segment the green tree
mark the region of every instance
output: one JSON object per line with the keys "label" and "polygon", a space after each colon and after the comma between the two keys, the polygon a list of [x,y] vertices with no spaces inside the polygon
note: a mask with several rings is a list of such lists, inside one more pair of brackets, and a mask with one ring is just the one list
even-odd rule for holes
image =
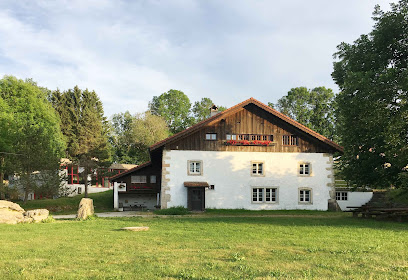
{"label": "green tree", "polygon": [[[9,172],[15,174],[20,177],[21,186],[25,192],[25,201],[29,192],[39,187],[38,181],[33,180],[33,174],[37,171],[47,171],[55,177],[58,177],[59,162],[65,147],[59,124],[59,119],[51,105],[47,99],[47,92],[42,88],[38,87],[36,83],[31,80],[19,80],[11,76],[5,76],[0,82],[0,105],[7,109],[12,113],[13,117],[4,117],[4,111],[1,115],[0,124],[5,122],[11,124],[7,131],[9,139],[1,141],[8,153],[5,158],[8,163]],[[3,144],[12,139],[12,144]]]}
{"label": "green tree", "polygon": [[[210,117],[210,107],[214,104],[212,100],[209,98],[207,98],[206,97],[201,99],[201,101],[196,101],[193,106],[192,111],[191,109],[194,119],[194,123],[197,123]],[[219,113],[227,109],[223,106],[219,106],[218,109]]]}
{"label": "green tree", "polygon": [[133,116],[127,111],[123,113],[114,114],[111,121],[112,131],[110,138],[111,143],[113,148],[113,162],[133,164],[139,162],[137,152],[135,148],[134,149],[134,144],[131,140],[132,128]]}
{"label": "green tree", "polygon": [[148,147],[157,142],[169,136],[169,130],[165,121],[162,117],[154,115],[148,111],[141,114],[137,114],[133,116],[128,112],[117,114],[112,117],[113,136],[111,140],[113,144],[115,157],[115,161],[125,163],[139,164],[149,160],[149,156]]}
{"label": "green tree", "polygon": [[167,92],[164,93],[159,96],[154,96],[151,102],[149,102],[149,109],[154,115],[158,115],[164,118],[167,124],[170,129],[171,133],[177,133],[187,128],[193,123],[193,119],[190,115],[191,104],[189,98],[181,91],[171,89]]}
{"label": "green tree", "polygon": [[84,168],[82,175],[85,183],[85,197],[88,197],[88,177],[97,167],[105,167],[109,165],[111,158],[111,147],[108,140],[109,128],[108,122],[104,116],[103,105],[95,91],[81,90],[77,86],[62,93],[57,90],[52,93],[50,99],[55,109],[60,116],[62,125],[62,133],[64,134],[67,145],[67,156],[80,166]]}
{"label": "green tree", "polygon": [[324,87],[317,87],[310,90],[305,87],[297,87],[290,90],[287,95],[279,99],[276,104],[269,103],[268,105],[304,125],[332,140],[337,140],[335,131],[334,110],[334,94],[332,90]]}
{"label": "green tree", "polygon": [[338,129],[342,144],[345,150],[339,165],[341,172],[345,179],[359,186],[387,187],[391,186],[402,187],[408,187],[406,177],[408,161],[408,110],[407,106],[408,82],[408,0],[402,0],[395,4],[391,4],[391,11],[383,12],[377,5],[372,16],[375,22],[372,32],[362,35],[352,44],[341,43],[335,56],[338,60],[334,64],[333,78],[339,87],[341,91],[337,98],[337,111]]}
{"label": "green tree", "polygon": [[13,151],[12,146],[14,136],[15,128],[16,130],[12,111],[0,93],[0,190],[4,190],[3,182],[4,178],[4,174],[6,170],[5,163],[5,157]]}

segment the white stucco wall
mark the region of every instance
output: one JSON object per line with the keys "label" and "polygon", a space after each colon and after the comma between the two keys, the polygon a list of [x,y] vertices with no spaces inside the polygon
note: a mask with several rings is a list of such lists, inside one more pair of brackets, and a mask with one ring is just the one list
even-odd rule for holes
{"label": "white stucco wall", "polygon": [[373,192],[354,192],[348,191],[347,200],[337,200],[337,202],[342,211],[347,211],[352,209],[354,208],[346,208],[349,207],[359,207],[365,204],[370,201],[373,195]]}
{"label": "white stucco wall", "polygon": [[[164,150],[163,155],[163,180],[165,184],[162,188],[162,208],[177,206],[187,207],[187,188],[182,184],[186,181],[206,182],[215,186],[215,190],[205,189],[205,208],[240,208],[256,210],[265,209],[294,209],[327,210],[332,186],[332,169],[331,158],[327,154],[317,153],[272,153],[250,152],[233,152]],[[278,187],[278,203],[252,203],[252,187]],[[203,165],[202,175],[198,176],[187,175],[187,168],[188,160],[201,160]],[[251,161],[264,161],[264,177],[251,177]],[[299,188],[312,188],[312,204],[299,204]],[[299,162],[307,162],[311,164],[312,172],[311,176],[305,177],[298,176]],[[167,200],[164,204],[163,199]]]}

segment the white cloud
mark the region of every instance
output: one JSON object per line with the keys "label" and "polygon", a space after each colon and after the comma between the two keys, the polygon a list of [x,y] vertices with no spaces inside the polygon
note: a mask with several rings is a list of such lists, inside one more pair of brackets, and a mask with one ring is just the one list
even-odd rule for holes
{"label": "white cloud", "polygon": [[[96,1],[26,1],[0,2],[0,75],[9,74],[22,78],[31,77],[41,85],[52,89],[59,88],[63,90],[78,85],[82,88],[94,89],[103,100],[106,116],[129,109],[132,113],[145,110],[151,98],[172,88],[182,90],[194,101],[204,97],[211,97],[217,104],[231,106],[252,96],[264,102],[275,101],[293,87],[300,86],[314,87],[319,86],[335,87],[330,75],[332,70],[333,54],[341,41],[352,42],[361,34],[369,32],[373,23],[371,17],[375,1],[358,1],[350,0],[338,2],[320,0],[310,1],[192,1],[116,1],[112,0]],[[383,8],[388,8],[388,1],[379,1]]]}

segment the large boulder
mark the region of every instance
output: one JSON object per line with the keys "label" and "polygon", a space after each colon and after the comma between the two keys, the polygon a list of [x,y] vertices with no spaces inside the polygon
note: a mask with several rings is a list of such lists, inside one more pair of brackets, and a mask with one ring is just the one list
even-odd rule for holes
{"label": "large boulder", "polygon": [[48,218],[49,214],[49,210],[45,209],[37,209],[33,210],[26,211],[23,216],[28,220],[32,219],[32,222],[39,222]]}
{"label": "large boulder", "polygon": [[80,202],[78,211],[77,215],[77,219],[85,220],[88,216],[92,216],[94,213],[94,211],[93,200],[89,198],[82,198]]}
{"label": "large boulder", "polygon": [[24,209],[19,205],[15,203],[4,200],[0,200],[0,223],[12,224],[16,224],[21,222],[25,222],[27,221],[24,216],[23,213],[24,213]]}

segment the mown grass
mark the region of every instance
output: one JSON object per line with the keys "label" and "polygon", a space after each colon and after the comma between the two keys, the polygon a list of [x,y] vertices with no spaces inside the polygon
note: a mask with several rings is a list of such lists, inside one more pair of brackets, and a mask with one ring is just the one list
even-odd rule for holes
{"label": "mown grass", "polygon": [[214,215],[237,216],[270,216],[287,215],[291,216],[292,215],[299,215],[306,216],[304,215],[319,216],[328,216],[332,217],[337,216],[349,216],[349,213],[339,212],[320,211],[314,210],[257,210],[235,209],[206,209],[205,212],[206,215]]}
{"label": "mown grass", "polygon": [[[51,214],[73,214],[77,212],[80,200],[85,196],[83,195],[80,195],[72,197],[63,197],[56,199],[48,199],[30,200],[25,203],[17,202],[19,204],[26,210],[37,209],[41,208],[49,210]],[[89,194],[89,198],[93,199],[94,207],[96,212],[100,212],[113,211],[113,191],[109,189],[109,191],[98,193]]]}
{"label": "mown grass", "polygon": [[[36,224],[0,225],[0,274],[3,279],[197,279],[399,279],[405,279],[408,274],[408,224],[358,219],[338,216],[272,217],[213,217],[208,215],[201,218],[195,217],[135,218],[99,219],[86,221],[58,221],[54,223]],[[117,230],[126,226],[149,226],[151,230],[144,232],[129,232]]]}

